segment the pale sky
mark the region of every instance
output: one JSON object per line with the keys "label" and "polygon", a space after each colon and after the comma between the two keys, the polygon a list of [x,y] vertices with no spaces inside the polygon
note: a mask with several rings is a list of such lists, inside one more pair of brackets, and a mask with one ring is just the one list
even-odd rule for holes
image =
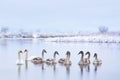
{"label": "pale sky", "polygon": [[110,31],[120,31],[120,0],[0,0],[0,27],[3,26],[7,26],[12,30],[16,30],[21,29],[33,31],[31,30],[35,30],[34,31],[38,29],[43,32],[71,32],[88,31],[92,32],[93,31],[98,31],[98,27],[102,25],[106,26],[108,27]]}

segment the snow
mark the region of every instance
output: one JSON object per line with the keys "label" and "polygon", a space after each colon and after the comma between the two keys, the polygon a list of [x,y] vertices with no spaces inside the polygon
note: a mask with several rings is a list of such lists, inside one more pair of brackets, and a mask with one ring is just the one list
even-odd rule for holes
{"label": "snow", "polygon": [[98,34],[94,35],[81,35],[69,37],[60,37],[50,38],[46,38],[45,41],[56,42],[92,42],[105,43],[120,43],[120,35],[114,35],[106,34],[108,35],[104,34]]}
{"label": "snow", "polygon": [[[105,43],[120,43],[120,32],[114,32],[100,33],[88,33],[90,32],[82,33],[42,33],[38,32],[36,33],[31,34],[33,33],[31,33],[27,34],[29,33],[24,34],[24,35],[19,33],[18,35],[18,33],[12,34],[14,33],[8,34],[0,34],[0,39],[5,38],[11,38],[9,39],[13,38],[17,38],[15,39],[19,38],[26,39],[28,38],[35,39],[33,38],[37,39],[39,38],[45,41],[54,42],[90,42]],[[21,35],[23,36],[20,36]]]}

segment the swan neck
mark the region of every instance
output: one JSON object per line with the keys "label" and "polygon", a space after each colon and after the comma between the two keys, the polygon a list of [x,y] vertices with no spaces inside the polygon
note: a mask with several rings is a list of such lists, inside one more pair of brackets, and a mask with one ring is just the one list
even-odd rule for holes
{"label": "swan neck", "polygon": [[90,59],[90,54],[88,54],[88,59]]}
{"label": "swan neck", "polygon": [[54,53],[54,57],[53,55],[54,61],[56,58],[56,53]]}
{"label": "swan neck", "polygon": [[69,62],[70,58],[70,55],[71,54],[67,55],[67,59]]}
{"label": "swan neck", "polygon": [[82,53],[81,58],[82,61],[84,56],[84,55]]}
{"label": "swan neck", "polygon": [[95,60],[98,60],[97,55],[95,56]]}
{"label": "swan neck", "polygon": [[18,60],[22,59],[21,58],[21,56],[19,52],[18,54]]}
{"label": "swan neck", "polygon": [[44,59],[44,52],[42,50],[42,59]]}
{"label": "swan neck", "polygon": [[28,52],[26,52],[25,60],[29,59],[28,58]]}

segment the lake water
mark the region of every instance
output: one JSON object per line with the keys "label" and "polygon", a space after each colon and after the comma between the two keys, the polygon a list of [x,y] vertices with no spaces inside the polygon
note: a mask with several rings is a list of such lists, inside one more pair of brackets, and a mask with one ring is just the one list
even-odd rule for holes
{"label": "lake water", "polygon": [[[120,80],[120,61],[119,63],[120,55],[120,44],[114,43],[82,43],[78,42],[66,43],[45,42],[43,40],[39,39],[1,39],[0,42],[0,80]],[[32,63],[29,61],[20,66],[16,65],[15,61],[16,62],[18,54],[18,50],[25,50],[23,49],[28,49],[29,51],[29,56],[41,56],[41,53],[42,49],[46,49],[47,53],[46,55],[45,53],[45,59],[54,57],[53,56],[53,53],[56,49],[59,53],[59,56],[56,56],[58,61],[59,58],[66,57],[66,51],[70,51],[71,52],[71,56],[70,58],[72,62],[72,64],[71,66],[67,66],[61,65],[58,63],[56,65],[38,64],[36,65]],[[82,50],[85,52],[90,51],[91,55],[90,61],[91,59],[91,63],[89,66],[83,67],[78,66],[78,62],[79,62],[81,56],[76,54],[80,51]],[[99,58],[102,60],[102,65],[100,66],[94,66],[92,63],[94,59],[93,57],[94,53],[97,53]],[[25,54],[22,54],[22,58],[24,62]]]}

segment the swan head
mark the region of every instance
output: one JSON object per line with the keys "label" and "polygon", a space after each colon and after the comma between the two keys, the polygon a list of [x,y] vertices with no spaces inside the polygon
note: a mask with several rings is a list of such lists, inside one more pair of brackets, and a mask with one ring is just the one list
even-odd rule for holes
{"label": "swan head", "polygon": [[67,57],[70,57],[70,51],[67,51],[66,53]]}
{"label": "swan head", "polygon": [[68,51],[67,50],[66,55],[69,55],[70,57],[70,51]]}
{"label": "swan head", "polygon": [[28,50],[26,49],[25,48],[24,53],[28,53]]}
{"label": "swan head", "polygon": [[43,53],[47,53],[47,52],[44,48],[42,51]]}
{"label": "swan head", "polygon": [[97,53],[95,53],[93,57],[97,57]]}
{"label": "swan head", "polygon": [[96,59],[97,59],[97,53],[95,53],[93,57]]}
{"label": "swan head", "polygon": [[78,55],[81,54],[83,55],[85,53],[82,51],[81,50],[78,54]]}
{"label": "swan head", "polygon": [[90,54],[89,50],[88,53],[87,51],[85,55],[90,55]]}
{"label": "swan head", "polygon": [[58,51],[55,51],[54,54],[55,56],[55,54],[59,55]]}

